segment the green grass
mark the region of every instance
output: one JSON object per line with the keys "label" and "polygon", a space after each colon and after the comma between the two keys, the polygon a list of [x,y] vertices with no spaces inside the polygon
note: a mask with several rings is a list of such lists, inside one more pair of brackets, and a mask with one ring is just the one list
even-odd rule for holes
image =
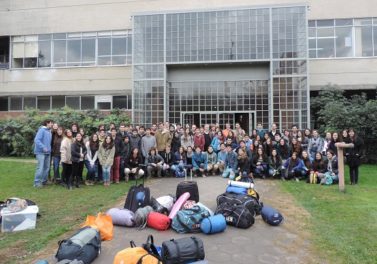
{"label": "green grass", "polygon": [[34,253],[44,248],[50,242],[56,240],[60,236],[68,231],[75,230],[82,224],[88,214],[95,214],[100,211],[104,211],[114,206],[119,199],[124,196],[129,187],[129,184],[122,183],[118,185],[111,185],[108,189],[101,185],[93,186],[84,186],[81,188],[70,191],[60,186],[50,186],[40,189],[32,188],[34,177],[35,164],[19,161],[20,162],[6,161],[1,160],[0,163],[0,200],[4,200],[10,197],[14,197],[27,198],[34,201],[38,204],[41,216],[37,221],[37,226],[35,230],[30,230],[11,233],[0,233],[0,263],[17,263],[21,260],[26,261],[33,258]]}
{"label": "green grass", "polygon": [[311,215],[309,221],[314,244],[321,257],[331,263],[377,263],[377,166],[367,165],[360,166],[359,179],[359,184],[355,186],[348,185],[349,181],[348,168],[345,173],[346,183],[346,192],[342,193],[338,191],[338,186],[324,186],[307,184],[303,182],[298,183],[294,182],[286,182],[282,183],[282,189],[292,194],[295,198],[298,204],[304,207]]}

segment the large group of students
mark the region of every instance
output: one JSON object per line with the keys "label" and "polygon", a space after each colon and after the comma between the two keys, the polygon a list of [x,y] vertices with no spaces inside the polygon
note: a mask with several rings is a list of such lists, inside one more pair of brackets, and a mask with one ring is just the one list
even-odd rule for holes
{"label": "large group of students", "polygon": [[[220,175],[225,178],[247,177],[252,178],[276,178],[284,180],[305,180],[311,183],[332,184],[338,181],[337,142],[353,143],[354,147],[346,150],[345,157],[350,168],[350,184],[358,184],[358,170],[363,149],[363,141],[352,128],[339,132],[327,132],[324,138],[320,136],[317,130],[300,130],[295,125],[289,130],[279,131],[275,123],[269,130],[263,128],[262,123],[257,125],[250,136],[237,122],[233,129],[228,122],[223,129],[217,124],[207,124],[201,127],[188,124],[184,126],[167,122],[154,124],[150,127],[128,125],[121,123],[118,127],[112,123],[107,127],[101,124],[95,133],[88,135],[75,123],[69,128],[64,128],[50,120],[46,120],[36,135],[34,152],[38,161],[35,175],[34,186],[39,188],[51,181],[62,184],[70,190],[74,186],[79,188],[81,184],[92,185],[98,182],[108,187],[111,183],[128,182],[131,178],[138,179],[146,174],[147,177],[183,177],[189,173],[198,176]],[[82,178],[84,165],[88,171],[85,179]],[[50,180],[50,163],[52,175]],[[63,168],[60,175],[60,164]]]}

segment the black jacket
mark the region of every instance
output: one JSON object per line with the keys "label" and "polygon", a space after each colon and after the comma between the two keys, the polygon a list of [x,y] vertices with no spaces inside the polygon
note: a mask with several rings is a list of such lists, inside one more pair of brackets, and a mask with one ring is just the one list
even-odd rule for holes
{"label": "black jacket", "polygon": [[[87,150],[85,145],[82,141],[80,145],[79,143],[75,141],[71,146],[71,158],[72,162],[80,162],[80,153],[81,153],[85,156],[82,158],[84,161]],[[81,148],[81,152],[80,150]]]}
{"label": "black jacket", "polygon": [[165,150],[162,154],[162,157],[165,163],[171,165],[174,163],[175,156],[173,152],[166,153]]}

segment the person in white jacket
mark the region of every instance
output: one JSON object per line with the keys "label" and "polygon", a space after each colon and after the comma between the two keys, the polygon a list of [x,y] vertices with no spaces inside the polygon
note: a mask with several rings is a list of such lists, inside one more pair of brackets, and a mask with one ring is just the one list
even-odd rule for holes
{"label": "person in white jacket", "polygon": [[98,136],[95,132],[86,143],[87,154],[85,160],[85,165],[87,169],[87,175],[85,183],[87,185],[94,185],[94,182],[97,177],[98,165],[98,157],[99,143]]}

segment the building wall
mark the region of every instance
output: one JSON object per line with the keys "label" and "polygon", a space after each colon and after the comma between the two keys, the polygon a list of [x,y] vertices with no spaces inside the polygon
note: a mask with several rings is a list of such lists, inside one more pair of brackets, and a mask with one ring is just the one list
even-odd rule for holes
{"label": "building wall", "polygon": [[[209,9],[243,6],[276,5],[303,3],[303,0],[256,0],[252,1],[240,0],[195,0],[187,1],[165,0],[54,0],[2,0],[0,4],[0,35],[25,35],[47,33],[128,29],[132,27],[131,14],[138,12],[144,12],[168,10]],[[75,93],[98,93],[105,89],[109,92],[116,93],[131,89],[131,67],[121,67],[99,68],[45,69],[11,70],[0,70],[0,95],[24,93],[44,93],[52,94]],[[309,70],[311,89],[316,89],[329,83],[341,85],[345,88],[372,87],[377,84],[376,59],[328,59],[324,60],[311,60]],[[347,1],[339,0],[330,1],[325,0],[306,1],[309,5],[308,19],[315,19],[365,17],[377,16],[377,7],[372,0]]]}

